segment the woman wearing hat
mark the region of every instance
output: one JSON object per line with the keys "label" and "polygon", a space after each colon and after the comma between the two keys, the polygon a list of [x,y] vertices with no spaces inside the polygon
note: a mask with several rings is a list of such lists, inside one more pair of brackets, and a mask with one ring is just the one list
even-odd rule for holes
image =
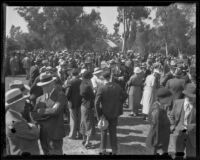
{"label": "woman wearing hat", "polygon": [[157,99],[152,106],[151,109],[149,116],[150,118],[150,123],[151,127],[148,135],[146,141],[146,145],[150,150],[153,154],[164,154],[168,152],[169,141],[170,135],[170,121],[168,117],[168,109],[172,102],[172,94],[169,89],[164,88],[160,88],[157,92]]}
{"label": "woman wearing hat", "polygon": [[88,149],[91,148],[91,144],[90,141],[91,137],[94,133],[94,113],[93,109],[94,105],[94,99],[95,97],[93,92],[91,80],[90,79],[92,78],[92,74],[88,71],[87,71],[83,73],[83,79],[80,86],[80,94],[82,98],[81,111],[81,124],[80,131],[83,136],[83,140],[82,144]]}
{"label": "woman wearing hat", "polygon": [[65,136],[64,127],[64,115],[63,117],[65,102],[65,97],[62,91],[61,91],[56,88],[55,81],[56,77],[52,77],[52,75],[45,72],[45,73],[40,74],[40,82],[37,83],[38,86],[42,87],[43,91],[43,95],[37,98],[36,105],[31,115],[32,115],[33,120],[34,120],[39,124],[41,129],[40,140],[43,151],[45,155],[62,155],[63,137]]}
{"label": "woman wearing hat", "polygon": [[155,96],[156,92],[159,87],[159,82],[160,70],[156,69],[154,69],[153,73],[151,75],[147,76],[146,81],[145,79],[145,84],[142,97],[141,104],[142,106],[143,104],[142,112],[144,115],[144,120],[147,120],[147,116],[148,116],[151,105],[153,104],[155,100]]}
{"label": "woman wearing hat", "polygon": [[129,89],[128,90],[129,97],[128,100],[129,104],[129,108],[131,108],[132,112],[130,115],[131,116],[136,116],[138,113],[138,108],[140,105],[141,98],[142,94],[142,90],[141,90],[143,83],[141,74],[142,70],[138,67],[137,66],[134,70],[134,75],[130,77],[129,81],[127,83]]}
{"label": "woman wearing hat", "polygon": [[38,142],[40,130],[34,124],[30,123],[27,122],[23,117],[21,113],[24,112],[24,108],[26,100],[28,97],[28,95],[24,95],[20,89],[19,88],[15,88],[6,92],[5,98],[6,104],[5,102],[6,112],[6,116],[5,114],[6,120],[6,135],[9,145],[9,154],[14,155],[21,155],[26,153],[27,154],[38,155],[40,154],[39,149]]}

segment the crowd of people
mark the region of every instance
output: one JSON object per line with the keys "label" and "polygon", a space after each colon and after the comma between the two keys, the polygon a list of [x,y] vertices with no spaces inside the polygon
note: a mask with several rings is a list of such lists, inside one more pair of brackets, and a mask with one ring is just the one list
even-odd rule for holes
{"label": "crowd of people", "polygon": [[65,131],[64,124],[69,122],[70,130],[68,137],[70,139],[82,139],[82,145],[87,149],[92,149],[93,145],[90,140],[96,133],[97,127],[101,132],[101,141],[99,154],[103,155],[108,154],[106,150],[107,146],[107,132],[109,132],[110,142],[113,156],[118,154],[117,133],[118,117],[123,114],[123,108],[127,107],[131,109],[130,117],[136,117],[142,114],[144,121],[148,121],[151,126],[149,133],[146,140],[146,146],[154,154],[164,154],[168,153],[170,134],[173,134],[174,153],[184,152],[187,157],[196,156],[196,65],[196,57],[182,55],[178,57],[162,55],[163,54],[151,54],[146,58],[129,50],[126,54],[112,52],[96,53],[95,52],[73,51],[64,50],[60,52],[36,51],[25,54],[21,60],[19,66],[19,61],[16,54],[11,55],[9,62],[12,76],[18,75],[19,67],[23,67],[28,81],[28,86],[18,80],[14,80],[9,86],[9,90],[5,93],[6,121],[6,132],[7,154],[12,155],[19,155],[23,154],[40,155],[38,143],[39,139],[44,155],[62,155],[63,138],[66,136]]}

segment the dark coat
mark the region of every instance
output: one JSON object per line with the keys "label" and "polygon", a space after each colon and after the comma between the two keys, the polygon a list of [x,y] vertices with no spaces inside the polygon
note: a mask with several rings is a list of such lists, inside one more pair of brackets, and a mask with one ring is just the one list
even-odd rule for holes
{"label": "dark coat", "polygon": [[156,102],[155,102],[152,107],[152,109],[149,116],[150,117],[150,121],[151,127],[149,133],[147,137],[146,142],[147,147],[154,150],[154,153],[156,149],[161,148],[166,152],[167,152],[169,143],[170,133],[170,123],[169,119],[167,115],[167,111],[160,106],[160,103]]}
{"label": "dark coat", "polygon": [[[170,116],[171,123],[174,129],[175,129],[174,134],[174,135],[178,136],[182,130],[182,127],[184,119],[182,118],[185,112],[184,109],[184,99],[179,99],[181,100],[176,100],[174,103],[173,109],[172,110]],[[194,106],[190,113],[187,128],[188,132],[188,136],[191,143],[194,148],[196,148],[196,104],[194,104]]]}
{"label": "dark coat", "polygon": [[78,78],[77,78],[70,80],[67,84],[65,94],[67,96],[68,102],[70,108],[79,108],[81,105],[81,99],[80,90],[81,80]]}
{"label": "dark coat", "polygon": [[6,134],[9,144],[10,155],[20,155],[24,152],[27,152],[33,155],[40,155],[38,142],[39,136],[39,132],[40,130],[36,127],[30,127],[24,118],[23,118],[18,114],[15,111],[9,110],[6,113]]}
{"label": "dark coat", "polygon": [[125,100],[127,97],[127,95],[118,84],[111,82],[110,82],[106,84],[105,85],[100,87],[97,92],[95,100],[95,105],[97,112],[99,118],[102,114],[107,118],[110,119],[118,118],[116,117],[120,116],[123,112],[123,104]]}
{"label": "dark coat", "polygon": [[80,93],[82,100],[82,105],[86,107],[87,108],[94,107],[94,104],[93,106],[95,96],[93,91],[91,82],[83,80],[81,83],[80,88]]}
{"label": "dark coat", "polygon": [[30,75],[29,86],[32,86],[36,78],[37,77],[38,77],[40,73],[39,72],[39,67],[35,65],[31,67],[30,71]]}
{"label": "dark coat", "polygon": [[168,72],[164,77],[161,82],[161,86],[166,86],[167,81],[175,77],[173,75],[171,72]]}
{"label": "dark coat", "polygon": [[41,86],[37,86],[37,84],[40,80],[39,77],[40,76],[36,77],[31,87],[30,92],[30,99],[33,104],[37,103],[36,102],[36,99],[42,95],[43,94],[43,90]]}
{"label": "dark coat", "polygon": [[[41,127],[41,133],[44,136],[48,137],[48,138],[56,140],[57,139],[61,139],[65,136],[64,125],[64,121],[63,117],[64,111],[64,107],[66,102],[64,94],[56,89],[54,89],[51,93],[49,99],[45,100],[45,95],[43,95],[37,98],[36,105],[36,106],[33,112],[31,113],[33,120],[37,121],[38,123]],[[52,107],[56,104],[57,104],[56,107]]]}
{"label": "dark coat", "polygon": [[168,80],[166,85],[166,89],[167,88],[172,92],[173,96],[173,98],[174,100],[179,99],[183,97],[182,91],[184,90],[185,84],[185,80],[176,78],[175,78]]}

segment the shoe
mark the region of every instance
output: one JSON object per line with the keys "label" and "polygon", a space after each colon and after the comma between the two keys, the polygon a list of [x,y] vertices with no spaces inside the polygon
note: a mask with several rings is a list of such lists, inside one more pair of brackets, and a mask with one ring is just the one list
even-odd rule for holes
{"label": "shoe", "polygon": [[106,151],[104,152],[99,152],[99,155],[106,155]]}
{"label": "shoe", "polygon": [[93,149],[94,146],[90,143],[88,143],[84,145],[87,150],[89,149]]}
{"label": "shoe", "polygon": [[66,137],[69,139],[75,140],[77,138],[75,138],[71,136]]}
{"label": "shoe", "polygon": [[129,116],[134,117],[138,116],[137,115],[136,113],[132,113],[130,114],[129,115]]}
{"label": "shoe", "polygon": [[80,134],[76,136],[76,139],[82,139],[82,135]]}

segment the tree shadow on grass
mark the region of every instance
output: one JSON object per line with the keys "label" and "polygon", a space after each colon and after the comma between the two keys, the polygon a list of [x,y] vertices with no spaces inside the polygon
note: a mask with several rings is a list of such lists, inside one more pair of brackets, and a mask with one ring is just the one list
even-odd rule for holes
{"label": "tree shadow on grass", "polygon": [[126,125],[130,126],[141,125],[149,124],[149,122],[145,121],[140,117],[120,117],[118,122],[118,126],[128,126]]}
{"label": "tree shadow on grass", "polygon": [[125,144],[120,144],[119,153],[119,155],[151,155],[151,152],[145,147],[140,144],[127,145]]}

